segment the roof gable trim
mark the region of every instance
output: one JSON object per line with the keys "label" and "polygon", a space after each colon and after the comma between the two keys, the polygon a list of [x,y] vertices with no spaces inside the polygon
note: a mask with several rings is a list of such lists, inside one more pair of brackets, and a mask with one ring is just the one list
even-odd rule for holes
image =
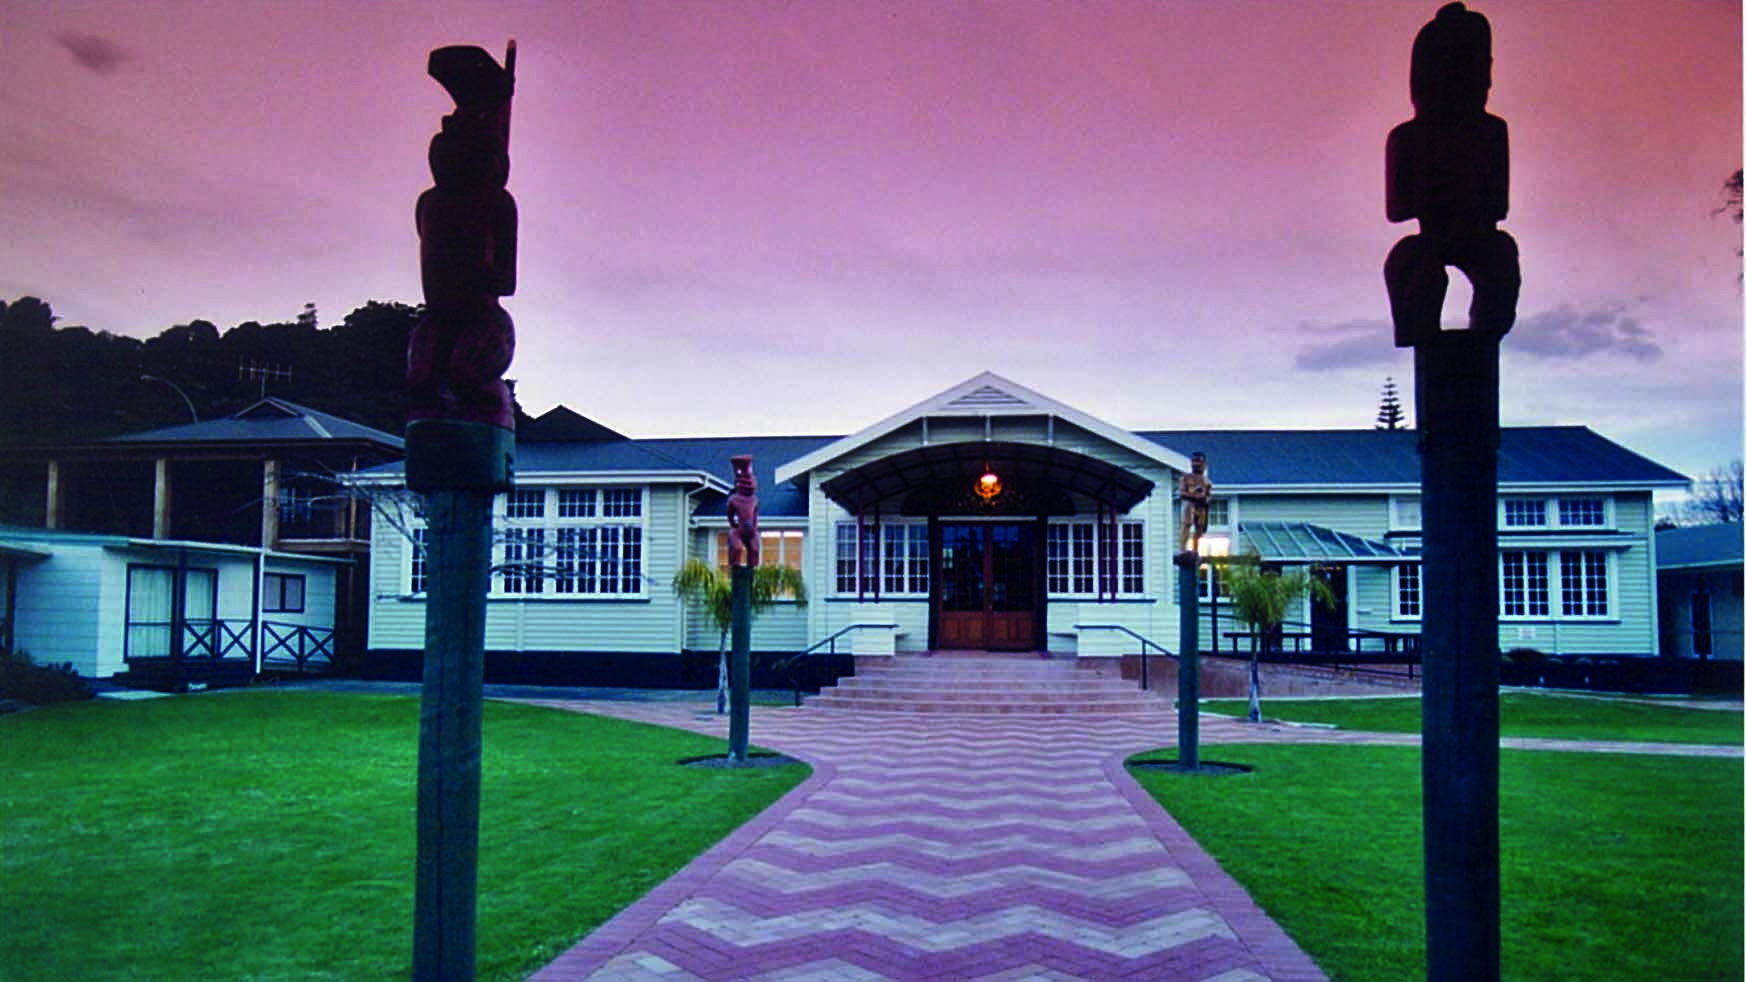
{"label": "roof gable trim", "polygon": [[1180,472],[1190,469],[1188,459],[1177,452],[1052,399],[987,370],[939,394],[776,468],[775,481],[784,484],[830,461],[873,442],[917,420],[929,417],[970,417],[1033,415],[1051,416],[1071,423],[1086,431]]}

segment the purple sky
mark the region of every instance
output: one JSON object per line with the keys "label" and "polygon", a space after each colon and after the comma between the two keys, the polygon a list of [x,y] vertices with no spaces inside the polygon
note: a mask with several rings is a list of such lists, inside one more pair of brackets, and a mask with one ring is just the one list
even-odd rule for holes
{"label": "purple sky", "polygon": [[[1406,228],[1383,219],[1382,145],[1389,128],[1410,115],[1406,77],[1411,38],[1438,3],[696,2],[296,4],[5,2],[0,86],[0,297],[44,296],[67,323],[144,337],[182,321],[290,320],[309,300],[331,321],[368,299],[419,301],[412,202],[429,181],[424,149],[449,101],[423,70],[427,50],[446,43],[521,44],[511,186],[522,212],[516,377],[524,406],[537,413],[559,402],[634,435],[852,431],[987,368],[1124,427],[1369,426],[1385,374],[1411,399],[1410,356],[1391,347],[1379,265]],[[1735,2],[1496,2],[1477,3],[1496,33],[1492,109],[1512,125],[1513,208],[1506,226],[1522,245],[1521,320],[1503,348],[1505,423],[1583,423],[1692,475],[1740,454],[1742,437],[1740,227],[1716,215],[1722,181],[1741,164],[1741,6]]]}

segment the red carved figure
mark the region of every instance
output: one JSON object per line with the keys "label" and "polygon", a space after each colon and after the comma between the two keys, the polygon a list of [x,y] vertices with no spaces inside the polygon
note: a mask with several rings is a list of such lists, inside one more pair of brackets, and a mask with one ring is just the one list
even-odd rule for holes
{"label": "red carved figure", "polygon": [[1469,328],[1501,338],[1514,324],[1521,280],[1515,240],[1497,227],[1508,212],[1509,156],[1506,121],[1484,111],[1491,83],[1491,34],[1487,19],[1458,2],[1445,5],[1417,35],[1412,51],[1410,89],[1416,115],[1390,132],[1386,148],[1386,213],[1391,223],[1418,219],[1420,233],[1402,239],[1389,254],[1384,269],[1398,347],[1411,347],[1438,331],[1451,265],[1463,272],[1473,285]]}
{"label": "red carved figure", "polygon": [[726,508],[729,527],[728,537],[730,565],[756,567],[760,560],[760,540],[758,526],[757,484],[750,455],[738,455],[731,458],[734,474],[734,489],[727,499]]}
{"label": "red carved figure", "polygon": [[508,140],[515,52],[512,41],[503,67],[482,49],[469,46],[444,47],[431,52],[428,71],[454,98],[456,110],[443,118],[441,130],[432,140],[428,156],[435,186],[422,193],[415,207],[426,312],[412,334],[408,358],[410,419],[439,418],[513,427],[512,399],[502,377],[514,353],[514,323],[497,301],[516,292],[517,205],[506,187],[509,169]]}

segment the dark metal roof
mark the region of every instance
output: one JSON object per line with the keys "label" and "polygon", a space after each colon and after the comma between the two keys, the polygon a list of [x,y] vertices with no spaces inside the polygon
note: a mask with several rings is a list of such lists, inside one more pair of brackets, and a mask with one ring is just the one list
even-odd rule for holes
{"label": "dark metal roof", "polygon": [[[1214,485],[1299,485],[1321,486],[1390,484],[1415,485],[1421,480],[1415,430],[1172,430],[1139,432],[1141,436],[1182,453],[1206,452]],[[1687,483],[1685,477],[1581,426],[1507,427],[1500,432],[1499,481],[1505,484],[1566,483]]]}
{"label": "dark metal roof", "polygon": [[831,499],[853,511],[862,502],[869,504],[901,499],[913,492],[957,481],[966,487],[988,468],[1008,481],[1077,492],[1114,505],[1120,511],[1127,511],[1152,492],[1153,482],[1128,470],[1093,457],[1056,447],[994,441],[935,444],[900,452],[868,462],[825,481],[821,487]]}
{"label": "dark metal roof", "polygon": [[[1416,485],[1420,477],[1415,431],[1339,430],[1174,430],[1141,432],[1137,435],[1185,455],[1198,450],[1208,453],[1210,474],[1217,485],[1269,486]],[[837,440],[839,435],[665,438],[557,443],[521,443],[517,451],[518,472],[704,471],[731,482],[731,455],[751,453],[759,482],[760,514],[772,517],[798,517],[807,514],[805,494],[795,484],[775,485],[774,469]],[[1688,479],[1583,427],[1526,427],[1502,429],[1498,479],[1503,483],[1625,483],[1684,484]],[[699,502],[699,514],[716,509],[712,494]],[[397,474],[402,469],[398,463],[376,468],[374,473]]]}
{"label": "dark metal roof", "polygon": [[1743,526],[1737,523],[1729,523],[1665,529],[1656,532],[1656,561],[1658,569],[1686,568],[1708,566],[1722,566],[1741,567],[1746,556],[1746,542],[1743,538]]}
{"label": "dark metal roof", "polygon": [[1394,563],[1414,557],[1389,544],[1374,541],[1309,523],[1287,522],[1239,522],[1239,529],[1242,551],[1253,552],[1268,562],[1321,563]]}
{"label": "dark metal roof", "polygon": [[259,401],[231,416],[121,435],[100,442],[108,445],[234,443],[266,443],[355,440],[372,442],[395,449],[403,449],[403,438],[346,419],[276,398],[268,398]]}

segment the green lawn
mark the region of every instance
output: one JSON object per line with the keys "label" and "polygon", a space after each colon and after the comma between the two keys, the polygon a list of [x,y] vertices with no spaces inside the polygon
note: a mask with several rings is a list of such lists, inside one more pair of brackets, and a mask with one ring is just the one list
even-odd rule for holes
{"label": "green lawn", "polygon": [[[42,979],[389,979],[409,974],[415,857],[417,699],[303,692],[245,692],[142,701],[70,704],[0,717],[0,978],[13,982]],[[801,766],[728,771],[674,766],[679,758],[724,752],[722,740],[530,706],[491,703],[486,706],[480,853],[479,976],[520,980],[805,778]]]}
{"label": "green lawn", "polygon": [[[1502,736],[1741,745],[1743,733],[1742,713],[1533,692],[1500,692],[1500,731]],[[1310,700],[1262,700],[1265,719],[1332,724],[1347,730],[1417,733],[1421,731],[1419,699],[1394,698]],[[1247,699],[1204,700],[1201,707],[1209,712],[1247,717]]]}
{"label": "green lawn", "polygon": [[[1742,768],[1740,760],[1504,751],[1500,767],[1503,972],[1511,980],[1740,979],[1742,972]],[[1422,980],[1424,952],[1420,775],[1417,747],[1241,746],[1203,748],[1204,759],[1252,765],[1250,774],[1212,778],[1136,770],[1135,776],[1335,980]]]}

